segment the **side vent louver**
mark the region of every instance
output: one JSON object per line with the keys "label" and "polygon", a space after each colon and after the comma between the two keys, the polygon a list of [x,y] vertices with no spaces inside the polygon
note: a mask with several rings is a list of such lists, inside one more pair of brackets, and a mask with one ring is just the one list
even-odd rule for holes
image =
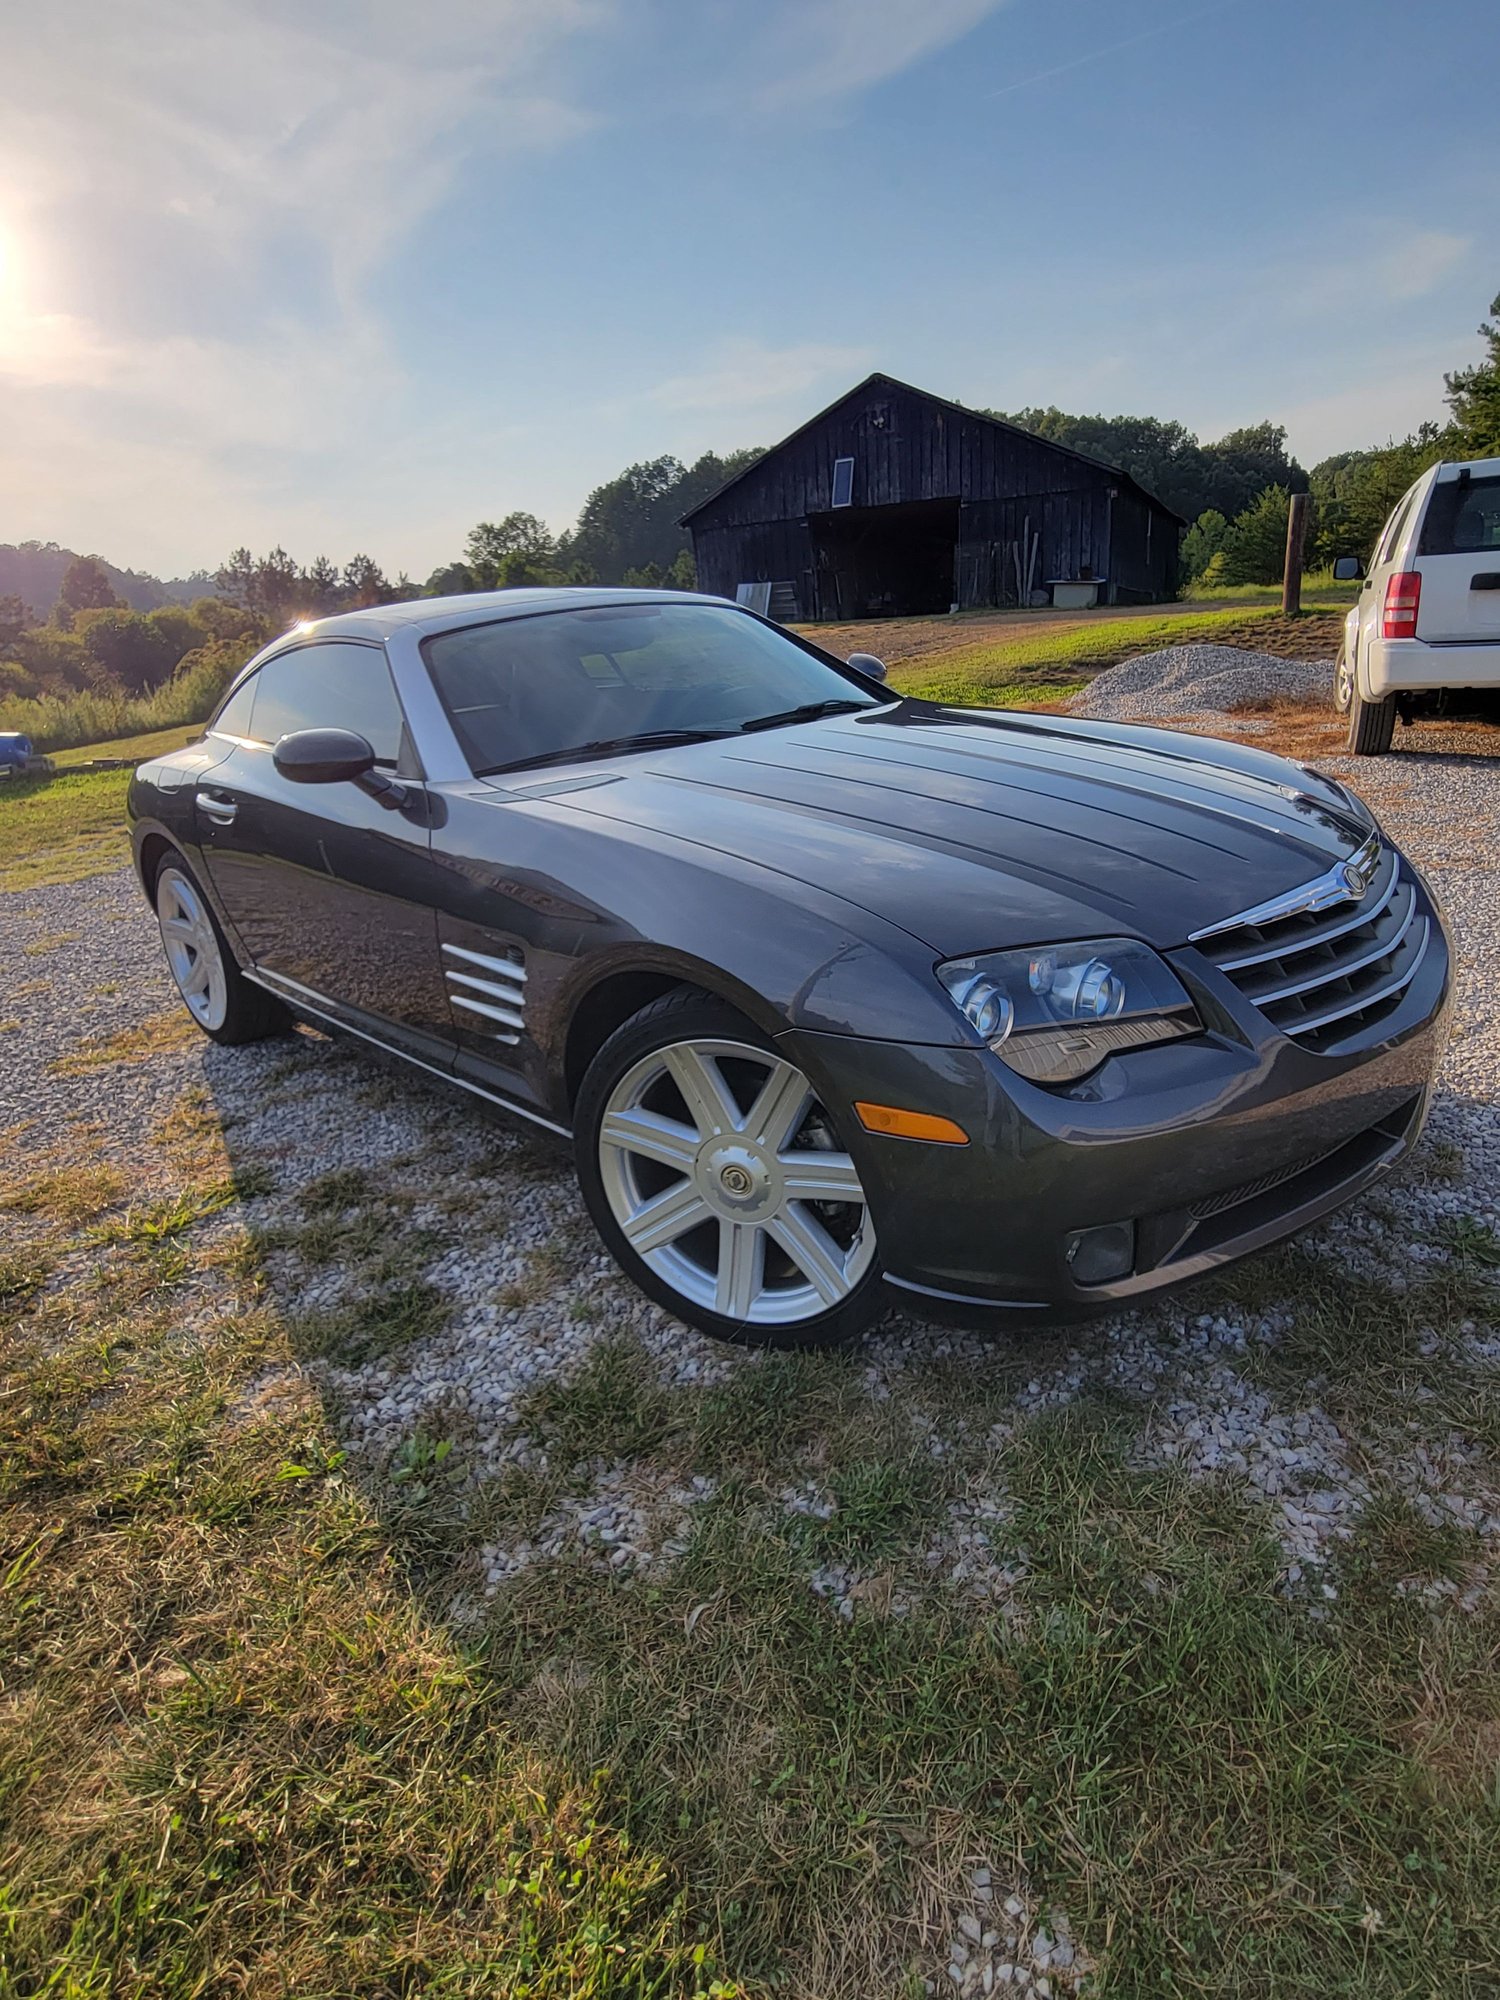
{"label": "side vent louver", "polygon": [[516,1044],[525,1025],[525,986],[527,975],[519,957],[496,957],[444,942],[442,950],[450,962],[444,966],[451,1006],[496,1025],[488,1031],[491,1039],[506,1045]]}

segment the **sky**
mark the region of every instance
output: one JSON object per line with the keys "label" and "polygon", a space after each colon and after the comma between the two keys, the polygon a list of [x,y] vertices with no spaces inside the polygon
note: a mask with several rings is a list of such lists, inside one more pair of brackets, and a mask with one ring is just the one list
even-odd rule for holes
{"label": "sky", "polygon": [[0,541],[51,540],[164,576],[217,566],[235,545],[345,560],[358,549],[417,578],[458,555],[471,524],[524,507],[565,528],[591,488],[635,460],[772,443],[875,368],[966,403],[1173,416],[1205,438],[1271,416],[1303,463],[1402,434],[1442,409],[1443,374],[1479,353],[1477,326],[1500,287],[1500,172],[1491,66],[1495,0],[424,0],[52,0],[8,15],[0,144]]}

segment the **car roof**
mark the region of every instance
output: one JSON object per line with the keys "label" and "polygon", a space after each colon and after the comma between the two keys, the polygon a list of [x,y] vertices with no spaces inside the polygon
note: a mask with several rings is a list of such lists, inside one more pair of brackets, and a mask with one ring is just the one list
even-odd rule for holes
{"label": "car roof", "polygon": [[725,598],[681,591],[596,587],[535,587],[406,600],[303,622],[277,637],[256,658],[261,660],[290,645],[341,638],[382,640],[398,630],[422,637],[463,626],[548,612],[652,602],[679,604],[686,602],[736,608]]}
{"label": "car roof", "polygon": [[1433,469],[1437,476],[1436,483],[1445,483],[1459,479],[1464,474],[1475,476],[1493,476],[1500,473],[1500,458],[1493,457],[1466,461],[1442,461]]}

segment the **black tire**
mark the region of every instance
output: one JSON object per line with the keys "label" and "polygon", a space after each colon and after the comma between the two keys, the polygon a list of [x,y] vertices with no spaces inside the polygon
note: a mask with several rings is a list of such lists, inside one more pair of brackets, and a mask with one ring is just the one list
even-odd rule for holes
{"label": "black tire", "polygon": [[[786,1257],[770,1234],[790,1208],[849,1235],[838,1243],[850,1261],[849,1288],[835,1304],[788,1320],[723,1313],[681,1290],[645,1261],[627,1238],[611,1198],[620,1199],[620,1167],[600,1138],[610,1101],[655,1054],[688,1043],[740,1045],[799,1075],[770,1039],[724,1001],[685,986],[642,1008],[610,1036],[589,1065],[575,1107],[575,1158],[584,1199],[598,1232],[622,1270],[640,1290],[678,1319],[715,1338],[740,1344],[790,1348],[833,1346],[854,1340],[875,1320],[887,1303],[867,1209],[860,1226],[852,1226],[858,1212],[853,1205],[784,1200],[766,1211],[767,1227],[753,1214],[765,1285],[756,1292],[752,1315],[775,1309],[776,1279],[793,1286],[804,1270]],[[772,1160],[809,1157],[806,1134],[818,1127],[848,1169],[829,1110],[815,1101],[790,1132],[784,1149],[771,1148]],[[708,1160],[691,1170],[663,1165],[657,1169],[671,1192],[702,1182],[724,1199]],[[737,1216],[713,1218],[705,1212],[700,1238],[685,1234],[683,1244],[704,1243],[706,1261],[724,1257],[722,1223]],[[743,1063],[740,1088],[754,1091],[755,1066]],[[679,1245],[674,1241],[657,1249],[675,1262]],[[731,1054],[720,1077],[728,1081],[739,1060]]]}
{"label": "black tire", "polygon": [[1384,754],[1391,749],[1396,715],[1395,696],[1388,696],[1379,701],[1368,701],[1361,694],[1356,683],[1351,701],[1348,747],[1354,755],[1375,756]]}
{"label": "black tire", "polygon": [[[290,1031],[293,1017],[281,1001],[243,976],[205,892],[185,858],[174,848],[161,854],[152,874],[152,900],[158,916],[168,969],[185,1007],[202,1031],[221,1045],[236,1047]],[[191,951],[193,967],[217,954],[207,993],[191,995],[180,970],[180,953]],[[193,919],[174,955],[175,940],[169,940],[168,924],[187,925],[189,911]]]}

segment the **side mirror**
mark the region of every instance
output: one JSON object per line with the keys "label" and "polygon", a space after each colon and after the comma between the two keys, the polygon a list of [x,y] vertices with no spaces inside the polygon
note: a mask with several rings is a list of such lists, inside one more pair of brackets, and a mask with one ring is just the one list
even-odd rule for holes
{"label": "side mirror", "polygon": [[855,652],[847,657],[848,665],[869,678],[883,682],[887,676],[887,668],[884,662],[872,654],[861,652]]}
{"label": "side mirror", "polygon": [[273,760],[276,770],[291,782],[307,784],[356,782],[375,768],[375,757],[371,744],[358,733],[338,728],[313,728],[294,731],[282,736],[273,747]]}
{"label": "side mirror", "polygon": [[300,784],[353,783],[384,806],[394,809],[405,803],[406,791],[400,784],[377,771],[374,751],[367,739],[353,731],[337,728],[311,728],[286,733],[275,743],[272,754],[275,768],[288,781]]}
{"label": "side mirror", "polygon": [[1338,557],[1333,563],[1332,574],[1335,581],[1348,581],[1360,579],[1364,573],[1363,565],[1358,558],[1352,556]]}

